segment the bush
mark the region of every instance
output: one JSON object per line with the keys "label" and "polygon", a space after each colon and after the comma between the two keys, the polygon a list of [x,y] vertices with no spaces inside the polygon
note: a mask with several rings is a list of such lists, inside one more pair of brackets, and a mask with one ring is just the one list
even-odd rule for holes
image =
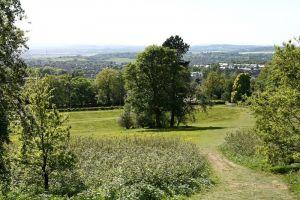
{"label": "bush", "polygon": [[228,151],[236,155],[247,156],[253,156],[256,154],[256,150],[257,146],[260,142],[258,137],[254,132],[253,130],[249,130],[243,129],[245,130],[237,130],[236,132],[232,132],[228,134],[225,138],[225,143],[223,147],[224,148]]}
{"label": "bush", "polygon": [[190,195],[211,185],[210,172],[206,159],[201,155],[195,145],[189,143],[181,142],[176,139],[172,139],[148,137],[139,138],[135,137],[122,137],[118,138],[109,138],[97,140],[77,138],[73,147],[79,158],[79,165],[78,163],[79,172],[82,176],[86,186],[92,191],[98,194],[102,194],[101,198],[110,199],[161,199],[178,195]]}
{"label": "bush", "polygon": [[270,170],[274,173],[285,174],[291,172],[295,172],[300,170],[300,163],[293,163],[295,164],[280,166],[275,166],[270,168]]}
{"label": "bush", "polygon": [[134,125],[134,124],[131,111],[125,107],[124,111],[123,112],[119,118],[118,119],[118,124],[122,127],[126,127],[124,128],[129,129],[133,127]]}
{"label": "bush", "polygon": [[299,200],[300,198],[300,171],[294,173],[290,173],[286,175],[285,174],[285,179],[288,184],[289,184],[289,188],[298,198]]}
{"label": "bush", "polygon": [[225,136],[225,141],[223,145],[221,146],[221,150],[224,154],[226,156],[232,160],[236,162],[247,166],[251,168],[258,168],[264,170],[270,169],[269,168],[269,167],[265,162],[260,154],[258,154],[257,149],[261,142],[255,132],[251,129],[241,129],[243,130],[238,130],[235,132],[228,133],[226,137]]}

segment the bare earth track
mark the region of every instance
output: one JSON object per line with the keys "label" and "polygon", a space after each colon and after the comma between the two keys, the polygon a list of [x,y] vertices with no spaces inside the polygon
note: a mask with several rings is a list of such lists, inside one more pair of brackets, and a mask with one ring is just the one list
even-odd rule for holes
{"label": "bare earth track", "polygon": [[223,156],[217,151],[212,151],[208,153],[208,159],[212,165],[213,169],[218,177],[219,179],[219,184],[214,188],[208,192],[199,196],[192,197],[192,199],[202,199],[213,200],[217,199],[234,200],[246,199],[265,200],[290,200],[295,199],[290,193],[286,184],[282,181],[280,177],[270,174],[254,171],[245,167],[236,164],[230,161]]}

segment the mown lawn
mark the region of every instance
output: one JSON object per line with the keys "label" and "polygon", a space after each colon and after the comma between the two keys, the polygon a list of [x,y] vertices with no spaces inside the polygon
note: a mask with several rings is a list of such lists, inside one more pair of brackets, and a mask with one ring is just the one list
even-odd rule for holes
{"label": "mown lawn", "polygon": [[248,109],[237,107],[215,106],[206,113],[200,111],[196,113],[196,121],[188,124],[190,126],[183,126],[176,129],[162,129],[158,130],[152,129],[136,129],[126,130],[118,126],[117,121],[118,116],[121,114],[122,110],[96,111],[92,111],[74,112],[68,113],[70,117],[69,121],[72,128],[71,133],[72,136],[94,137],[96,138],[135,135],[162,135],[166,137],[175,137],[195,143],[208,158],[216,174],[219,183],[211,190],[204,194],[195,195],[190,199],[294,199],[288,190],[281,177],[270,174],[258,172],[235,164],[229,161],[220,154],[218,150],[218,146],[223,143],[226,133],[239,128],[254,126],[254,120]]}
{"label": "mown lawn", "polygon": [[111,136],[134,135],[155,134],[173,137],[180,137],[184,139],[193,141],[199,144],[199,147],[215,147],[222,143],[226,132],[235,128],[253,126],[253,120],[248,111],[244,108],[220,106],[215,106],[206,113],[199,111],[196,114],[196,121],[188,124],[188,126],[182,126],[176,129],[134,129],[128,130],[124,129],[117,124],[117,120],[122,111],[122,110],[91,111],[73,112],[68,113],[69,117],[69,123],[72,128],[71,130],[72,136],[79,136],[98,137]]}

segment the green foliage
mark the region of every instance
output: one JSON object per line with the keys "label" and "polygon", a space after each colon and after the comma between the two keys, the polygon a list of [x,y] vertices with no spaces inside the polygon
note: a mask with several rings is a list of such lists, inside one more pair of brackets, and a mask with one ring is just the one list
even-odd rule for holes
{"label": "green foliage", "polygon": [[292,172],[296,172],[300,170],[300,163],[294,163],[290,165],[280,166],[275,166],[270,168],[271,171],[275,173],[284,174],[286,174]]}
{"label": "green foliage", "polygon": [[95,82],[95,86],[97,90],[97,94],[98,102],[103,105],[109,106],[114,105],[123,105],[124,103],[124,98],[125,94],[124,83],[122,72],[111,68],[105,68],[107,69],[103,69],[99,74],[98,73]]}
{"label": "green foliage", "polygon": [[69,150],[70,127],[65,125],[67,118],[61,115],[50,103],[51,91],[45,79],[38,79],[38,78],[27,82],[24,91],[24,101],[28,103],[24,107],[27,116],[23,116],[13,124],[16,132],[20,132],[21,136],[20,137],[21,145],[20,150],[17,156],[18,161],[15,173],[14,187],[21,188],[25,187],[26,189],[31,188],[31,192],[38,192],[47,191],[55,192],[56,188],[60,188],[59,192],[66,192],[66,194],[73,194],[72,190],[68,191],[64,188],[68,178],[73,178],[72,170],[75,165],[75,155]]}
{"label": "green foliage", "polygon": [[254,130],[237,130],[236,132],[232,132],[227,134],[225,138],[224,148],[229,151],[237,155],[246,156],[254,156],[256,153],[257,147],[260,143],[258,136],[255,134]]}
{"label": "green foliage", "polygon": [[182,142],[176,139],[169,139],[157,137],[122,137],[120,138],[103,138],[99,140],[89,139],[76,139],[73,143],[73,148],[79,158],[79,173],[82,174],[84,182],[91,190],[103,195],[102,198],[109,199],[162,199],[179,195],[185,195],[189,196],[195,192],[205,188],[212,184],[209,174],[210,174],[207,162],[194,144]]}
{"label": "green foliage", "polygon": [[51,103],[56,105],[58,108],[75,107],[85,107],[92,106],[96,104],[95,92],[91,80],[78,76],[73,77],[73,76],[67,74],[63,75],[46,75],[44,78],[53,92],[53,98],[51,98]]}
{"label": "green foliage", "polygon": [[266,156],[269,163],[273,165],[278,165],[282,166],[300,162],[300,84],[299,80],[300,76],[300,49],[298,40],[294,45],[291,40],[281,48],[277,47],[273,58],[263,75],[265,79],[264,81],[260,81],[260,90],[252,97],[252,108],[257,119],[256,126],[260,137],[263,142],[261,146],[261,153]]}
{"label": "green foliage", "polygon": [[231,102],[236,102],[244,100],[244,96],[249,96],[251,92],[251,88],[250,83],[251,78],[249,74],[245,73],[240,73],[236,78],[233,85],[231,96]]}
{"label": "green foliage", "polygon": [[231,95],[233,88],[234,83],[236,76],[235,74],[231,74],[229,75],[225,75],[224,93],[222,94],[221,98],[222,100],[230,102],[231,100]]}
{"label": "green foliage", "polygon": [[177,35],[176,36],[172,36],[165,41],[162,46],[167,47],[176,51],[177,57],[177,61],[178,65],[172,66],[170,75],[171,79],[170,80],[169,96],[170,123],[170,127],[174,127],[176,119],[177,121],[177,126],[182,122],[187,122],[187,115],[190,115],[193,111],[193,107],[188,99],[192,99],[195,91],[191,88],[190,72],[188,68],[189,62],[183,60],[183,56],[187,53],[189,49],[189,45],[185,43],[182,38]]}
{"label": "green foliage", "polygon": [[132,110],[136,115],[140,125],[151,127],[162,127],[165,123],[166,113],[169,109],[169,101],[170,97],[169,93],[171,85],[171,73],[172,69],[178,67],[176,51],[168,48],[156,46],[149,46],[145,51],[138,55],[137,61],[126,66],[125,72],[126,88],[128,92],[126,103],[132,107]]}
{"label": "green foliage", "polygon": [[123,112],[119,118],[118,121],[119,125],[126,128],[126,129],[130,129],[130,128],[134,127],[133,114],[130,109],[130,107],[126,105]]}
{"label": "green foliage", "polygon": [[16,112],[18,99],[20,88],[20,84],[22,84],[25,71],[25,65],[21,58],[22,50],[27,47],[25,44],[26,40],[24,36],[24,32],[14,25],[24,17],[24,13],[19,0],[2,0],[0,3],[0,193],[5,193],[9,183],[8,179],[9,173],[9,166],[8,159],[6,159],[6,155],[7,155],[5,146],[9,143],[9,133],[8,126],[10,119],[9,120],[11,114]]}
{"label": "green foliage", "polygon": [[297,90],[286,87],[280,87],[275,91],[268,91],[257,94],[252,102],[252,109],[254,110],[257,120],[256,126],[263,143],[261,147],[261,153],[265,155],[270,163],[274,165],[282,165],[289,164],[300,161],[300,133],[299,129],[300,121],[300,94]]}
{"label": "green foliage", "polygon": [[291,173],[287,174],[285,177],[286,182],[288,183],[290,187],[289,188],[293,193],[297,195],[298,198],[300,198],[300,172],[298,171],[299,172]]}
{"label": "green foliage", "polygon": [[188,118],[191,117],[194,109],[191,102],[194,95],[194,91],[190,83],[190,73],[188,69],[188,62],[183,60],[183,55],[188,49],[188,45],[184,43],[182,39],[177,36],[177,37],[168,38],[163,47],[159,46],[151,46],[137,56],[136,62],[128,64],[125,71],[126,88],[128,93],[126,103],[132,107],[132,111],[136,117],[136,125],[144,127],[164,127],[168,126],[172,127],[176,124],[178,125],[187,121]]}
{"label": "green foliage", "polygon": [[[167,47],[171,49],[175,49],[177,53],[179,59],[182,59],[184,54],[186,54],[188,51],[190,46],[188,44],[184,43],[183,39],[180,36],[176,35],[174,36],[172,36],[167,39],[166,40],[163,44],[162,46],[165,47]],[[183,60],[182,62],[184,62]]]}
{"label": "green foliage", "polygon": [[220,72],[212,71],[207,75],[207,77],[202,84],[200,90],[208,99],[221,99],[223,92],[224,94],[224,89],[225,79],[223,75]]}
{"label": "green foliage", "polygon": [[263,170],[267,170],[270,168],[266,164],[263,159],[258,153],[258,148],[261,143],[260,139],[253,129],[243,129],[232,132],[231,132],[226,135],[224,143],[221,145],[221,149],[224,154],[225,155],[236,162],[247,166],[251,168],[258,168]]}
{"label": "green foliage", "polygon": [[93,105],[95,105],[95,94],[93,86],[91,80],[81,77],[74,77],[71,81],[71,105],[74,107],[87,107]]}

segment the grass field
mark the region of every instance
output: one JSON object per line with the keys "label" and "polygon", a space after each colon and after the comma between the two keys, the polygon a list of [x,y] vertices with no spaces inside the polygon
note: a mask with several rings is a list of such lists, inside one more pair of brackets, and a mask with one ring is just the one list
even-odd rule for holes
{"label": "grass field", "polygon": [[195,122],[190,123],[188,127],[181,127],[177,129],[163,129],[159,130],[147,129],[139,129],[125,130],[117,125],[117,117],[121,114],[122,110],[96,111],[73,112],[69,113],[70,119],[70,124],[72,128],[71,133],[74,136],[93,137],[97,138],[102,137],[137,135],[162,135],[168,137],[177,137],[181,139],[193,142],[197,145],[208,158],[212,165],[219,183],[211,190],[206,193],[192,196],[191,199],[295,199],[290,193],[286,185],[283,181],[281,177],[270,174],[254,171],[244,167],[235,164],[229,161],[220,154],[217,147],[222,143],[227,132],[243,127],[250,127],[254,125],[254,120],[247,109],[236,107],[216,106],[209,110],[208,113],[198,112]]}

